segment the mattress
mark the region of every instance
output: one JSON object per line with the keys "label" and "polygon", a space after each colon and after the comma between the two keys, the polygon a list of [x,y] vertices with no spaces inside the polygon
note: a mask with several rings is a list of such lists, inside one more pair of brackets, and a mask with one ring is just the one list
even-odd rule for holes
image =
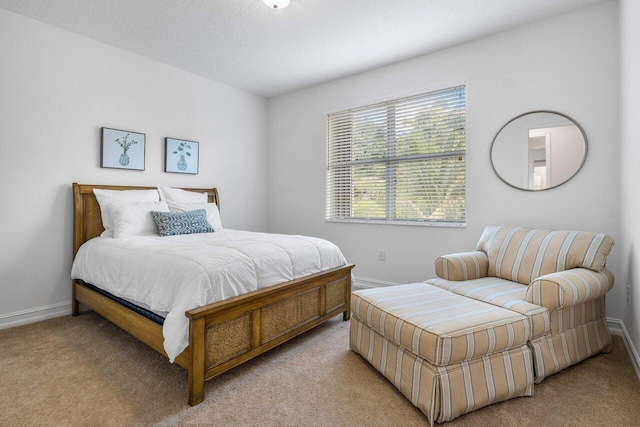
{"label": "mattress", "polygon": [[218,232],[164,237],[156,236],[140,236],[124,238],[97,237],[86,242],[79,248],[72,267],[71,276],[105,290],[114,295],[142,306],[157,313],[166,313],[163,329],[164,347],[171,362],[188,346],[188,319],[184,314],[188,310],[292,280],[325,270],[346,265],[346,260],[338,247],[329,241],[312,237],[262,233],[225,229]]}

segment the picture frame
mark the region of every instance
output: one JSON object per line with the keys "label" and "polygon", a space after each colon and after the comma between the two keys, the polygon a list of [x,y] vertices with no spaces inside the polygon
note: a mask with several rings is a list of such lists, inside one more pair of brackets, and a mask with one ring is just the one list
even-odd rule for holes
{"label": "picture frame", "polygon": [[103,127],[101,129],[101,167],[144,171],[145,167],[146,135],[142,133]]}
{"label": "picture frame", "polygon": [[199,174],[199,142],[181,139],[165,137],[165,172],[174,173],[195,174]]}

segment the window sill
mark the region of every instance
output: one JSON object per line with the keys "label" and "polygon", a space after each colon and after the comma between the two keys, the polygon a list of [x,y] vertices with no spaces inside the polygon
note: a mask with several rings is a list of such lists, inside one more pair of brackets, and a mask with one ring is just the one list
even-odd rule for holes
{"label": "window sill", "polygon": [[389,225],[416,226],[436,227],[459,228],[466,228],[466,223],[443,222],[429,221],[389,221],[385,220],[363,219],[326,219],[326,222],[331,223],[355,223],[366,224]]}

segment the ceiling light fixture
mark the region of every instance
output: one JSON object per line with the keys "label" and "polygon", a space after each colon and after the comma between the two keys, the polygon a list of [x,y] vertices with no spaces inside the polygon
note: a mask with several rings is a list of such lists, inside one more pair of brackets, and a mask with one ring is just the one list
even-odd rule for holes
{"label": "ceiling light fixture", "polygon": [[291,0],[263,0],[264,3],[271,8],[276,10],[286,8],[284,7],[288,6]]}

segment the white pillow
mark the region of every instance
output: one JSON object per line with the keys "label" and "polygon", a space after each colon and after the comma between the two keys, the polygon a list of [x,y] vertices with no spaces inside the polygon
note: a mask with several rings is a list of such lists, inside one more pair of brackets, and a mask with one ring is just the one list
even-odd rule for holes
{"label": "white pillow", "polygon": [[158,191],[160,195],[160,200],[176,202],[181,203],[208,203],[208,194],[190,191],[174,188],[168,187],[158,186]]}
{"label": "white pillow", "polygon": [[170,212],[175,213],[181,213],[195,210],[200,209],[205,209],[207,213],[207,220],[211,225],[216,232],[223,229],[221,221],[219,210],[216,203],[181,203],[169,201],[167,203],[169,207]]}
{"label": "white pillow", "polygon": [[170,212],[167,203],[163,201],[157,202],[138,202],[122,204],[113,207],[112,213],[113,225],[113,237],[116,238],[137,236],[152,235],[158,234],[158,230],[151,213],[153,211]]}
{"label": "white pillow", "polygon": [[160,201],[159,193],[156,189],[144,190],[113,190],[95,189],[93,190],[100,207],[103,226],[106,230],[100,236],[112,236],[113,221],[112,218],[112,211],[113,207],[126,203],[141,202],[149,202]]}

